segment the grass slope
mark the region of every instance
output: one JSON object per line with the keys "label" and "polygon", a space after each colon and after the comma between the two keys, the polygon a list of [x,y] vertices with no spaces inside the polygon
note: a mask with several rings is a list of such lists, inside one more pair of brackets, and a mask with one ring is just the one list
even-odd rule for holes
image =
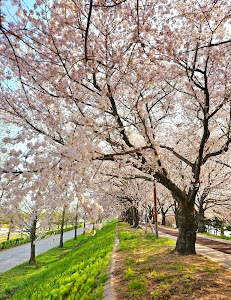
{"label": "grass slope", "polygon": [[45,253],[38,256],[36,266],[30,266],[25,263],[0,275],[0,299],[29,300],[57,300],[61,299],[90,300],[102,299],[103,286],[107,278],[107,269],[113,247],[115,235],[115,221],[113,221],[103,227],[95,236],[83,235],[79,236],[77,241],[71,240],[66,242],[63,249],[57,248],[52,249]]}
{"label": "grass slope", "polygon": [[202,235],[214,237],[218,240],[220,239],[231,240],[231,237],[223,235],[218,236],[218,235],[207,233],[203,233],[199,235],[201,235],[204,236]]}
{"label": "grass slope", "polygon": [[119,231],[120,245],[115,255],[116,267],[114,271],[115,275],[113,279],[116,284],[116,299],[119,300],[138,300],[142,299],[149,300],[200,300],[223,299],[230,300],[231,290],[231,270],[227,270],[206,258],[199,255],[182,256],[172,252],[175,246],[175,242],[166,238],[160,238],[156,240],[154,235],[150,233],[146,233],[141,229],[135,230],[125,223],[119,223],[118,230]]}

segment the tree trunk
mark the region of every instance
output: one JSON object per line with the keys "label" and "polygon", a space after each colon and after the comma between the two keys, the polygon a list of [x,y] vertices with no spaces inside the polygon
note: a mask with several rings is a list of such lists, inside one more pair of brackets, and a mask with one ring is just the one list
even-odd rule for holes
{"label": "tree trunk", "polygon": [[7,236],[7,242],[10,238],[10,235],[12,230],[14,226],[13,225],[13,219],[12,217],[9,223],[9,228]]}
{"label": "tree trunk", "polygon": [[77,234],[78,220],[78,216],[76,213],[75,219],[75,223],[74,230],[75,228],[74,236],[74,240],[77,240]]}
{"label": "tree trunk", "polygon": [[154,208],[151,208],[149,205],[148,217],[150,222],[154,223],[154,216],[153,218],[154,214]]}
{"label": "tree trunk", "polygon": [[166,213],[165,212],[161,210],[161,217],[162,215],[161,225],[162,225],[166,226]]}
{"label": "tree trunk", "polygon": [[11,232],[11,228],[9,228],[7,236],[7,241],[9,241]]}
{"label": "tree trunk", "polygon": [[87,233],[86,232],[86,221],[84,217],[83,231],[83,234]]}
{"label": "tree trunk", "polygon": [[62,215],[61,227],[60,236],[60,242],[59,247],[62,248],[63,248],[63,240],[64,228],[65,214],[65,206],[64,204]]}
{"label": "tree trunk", "polygon": [[35,219],[36,220],[34,220],[30,229],[30,233],[31,245],[31,250],[29,264],[32,265],[36,263],[35,252],[35,245],[36,233],[37,217],[37,215]]}
{"label": "tree trunk", "polygon": [[132,210],[130,207],[126,212],[126,221],[131,225],[133,225]]}
{"label": "tree trunk", "polygon": [[224,235],[224,226],[222,224],[220,230],[221,228],[221,235]]}
{"label": "tree trunk", "polygon": [[186,254],[184,255],[192,254],[196,254],[195,249],[196,234],[196,230],[195,213],[194,204],[185,204],[187,205],[183,205],[179,208],[178,215],[179,231],[175,250],[181,254]]}
{"label": "tree trunk", "polygon": [[174,200],[174,204],[173,209],[175,219],[176,227],[177,228],[179,228],[179,225],[178,222],[179,224],[178,220],[179,208],[178,204],[176,200]]}
{"label": "tree trunk", "polygon": [[133,206],[132,208],[133,222],[133,227],[136,228],[139,226],[139,213],[137,208]]}
{"label": "tree trunk", "polygon": [[204,209],[201,207],[199,207],[198,215],[197,216],[198,232],[203,233],[206,231],[205,222]]}
{"label": "tree trunk", "polygon": [[74,240],[77,240],[77,235],[78,221],[78,201],[77,203],[76,208],[75,223],[75,227],[74,225],[75,231],[74,236]]}

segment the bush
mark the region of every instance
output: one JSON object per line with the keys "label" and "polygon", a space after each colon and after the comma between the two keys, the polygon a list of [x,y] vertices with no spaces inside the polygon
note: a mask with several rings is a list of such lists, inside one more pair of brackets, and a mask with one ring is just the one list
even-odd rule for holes
{"label": "bush", "polygon": [[30,242],[30,237],[26,237],[28,238],[19,238],[13,239],[6,241],[0,243],[0,249],[6,249],[19,245],[24,244]]}
{"label": "bush", "polygon": [[[5,241],[0,243],[0,250],[2,249],[6,249],[19,245],[24,244],[30,242],[30,238],[29,236],[25,238],[21,238],[11,239],[9,241]],[[55,230],[46,232],[42,238],[44,238],[49,235],[55,234],[59,234],[61,232],[60,228],[59,230]],[[66,232],[74,229],[74,227],[72,226],[64,229],[64,232]],[[81,224],[77,226],[79,227],[78,228],[82,226],[82,224]]]}

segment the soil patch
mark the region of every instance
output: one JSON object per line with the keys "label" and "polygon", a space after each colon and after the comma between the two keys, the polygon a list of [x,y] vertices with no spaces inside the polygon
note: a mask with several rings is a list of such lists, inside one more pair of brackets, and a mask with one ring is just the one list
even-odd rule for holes
{"label": "soil patch", "polygon": [[180,300],[212,300],[218,300],[219,299],[230,300],[231,290],[231,271],[224,268],[211,261],[207,258],[200,255],[195,255],[183,256],[171,252],[174,248],[175,243],[166,238],[161,238],[156,242],[154,236],[139,229],[135,231],[124,223],[119,223],[119,229],[120,245],[114,256],[115,264],[113,275],[113,280],[115,288],[117,300],[130,300],[134,299],[157,300],[171,300],[175,299]]}

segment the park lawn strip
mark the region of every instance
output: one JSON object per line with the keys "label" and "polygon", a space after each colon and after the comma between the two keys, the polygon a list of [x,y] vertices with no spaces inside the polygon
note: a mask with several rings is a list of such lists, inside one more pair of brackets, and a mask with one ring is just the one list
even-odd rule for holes
{"label": "park lawn strip", "polygon": [[103,289],[104,284],[107,279],[107,270],[114,244],[115,234],[115,228],[116,222],[112,221],[107,224],[93,236],[89,235],[79,235],[76,242],[74,239],[66,242],[63,249],[57,248],[52,249],[43,254],[39,255],[36,259],[36,265],[30,266],[26,263],[16,267],[0,275],[0,299],[10,299],[19,300],[26,299],[37,300],[66,299],[91,300],[102,299]]}
{"label": "park lawn strip", "polygon": [[28,236],[24,237],[11,238],[11,239],[7,241],[5,240],[2,242],[0,242],[0,250],[4,250],[7,249],[30,242],[30,237]]}
{"label": "park lawn strip", "polygon": [[202,233],[199,235],[204,236],[208,236],[216,238],[217,240],[222,239],[227,240],[231,240],[231,237],[223,235],[218,235],[220,236],[208,233]]}
{"label": "park lawn strip", "polygon": [[[29,232],[27,234],[23,233],[11,234],[11,236],[9,240],[7,242],[7,234],[4,235],[6,236],[0,237],[0,251],[3,250],[15,247],[16,246],[21,245],[27,243],[29,243],[31,240]],[[59,229],[56,230],[48,231],[43,234],[40,238],[44,238],[49,235],[59,234],[62,231]],[[64,228],[64,232],[70,231],[74,229],[73,225],[72,227],[68,227]],[[79,227],[77,228],[82,228],[82,224],[81,224],[77,226]]]}
{"label": "park lawn strip", "polygon": [[156,240],[154,235],[141,229],[137,229],[131,228],[128,224],[120,222],[118,226],[120,245],[115,255],[115,274],[113,280],[115,284],[116,300],[122,300],[159,299],[174,300],[195,299],[199,300],[212,299],[223,299],[230,300],[231,290],[231,271],[226,269],[219,265],[200,255],[194,255],[184,256],[174,253],[175,242],[167,238],[160,238]]}

